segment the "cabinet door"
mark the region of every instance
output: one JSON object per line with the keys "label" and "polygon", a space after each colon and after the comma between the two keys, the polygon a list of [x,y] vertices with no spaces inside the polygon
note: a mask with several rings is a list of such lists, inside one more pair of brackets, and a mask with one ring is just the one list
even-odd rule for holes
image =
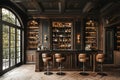
{"label": "cabinet door", "polygon": [[120,65],[120,51],[114,51],[114,64],[116,65]]}
{"label": "cabinet door", "polygon": [[26,53],[26,63],[35,63],[36,62],[36,58],[35,53],[36,55],[36,50],[27,50]]}

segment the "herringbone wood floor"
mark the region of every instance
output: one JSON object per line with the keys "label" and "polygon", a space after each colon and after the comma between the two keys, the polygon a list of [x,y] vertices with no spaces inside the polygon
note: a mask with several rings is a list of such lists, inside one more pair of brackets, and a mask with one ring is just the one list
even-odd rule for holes
{"label": "herringbone wood floor", "polygon": [[2,76],[1,76],[0,80],[120,80],[120,68],[110,69],[109,71],[109,69],[105,72],[109,75],[105,76],[96,75],[96,73],[93,73],[89,71],[88,73],[91,75],[88,76],[83,76],[78,73],[81,71],[63,71],[67,74],[63,76],[60,76],[56,75],[56,71],[53,71],[53,75],[49,75],[48,77],[48,75],[44,75],[44,72],[35,72],[35,66],[33,65],[23,65],[19,67],[12,70],[8,72]]}

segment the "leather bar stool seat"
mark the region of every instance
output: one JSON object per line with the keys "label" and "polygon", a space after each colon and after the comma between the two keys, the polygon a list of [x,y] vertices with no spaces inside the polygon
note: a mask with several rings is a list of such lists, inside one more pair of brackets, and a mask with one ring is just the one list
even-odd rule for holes
{"label": "leather bar stool seat", "polygon": [[96,60],[99,64],[100,62],[100,72],[96,73],[103,76],[104,76],[108,75],[107,74],[103,72],[103,64],[105,57],[103,53],[100,53],[96,55]]}
{"label": "leather bar stool seat", "polygon": [[96,61],[99,62],[104,62],[104,54],[102,53],[100,53],[96,55]]}
{"label": "leather bar stool seat", "polygon": [[55,54],[55,59],[56,61],[59,65],[58,70],[59,68],[59,72],[55,73],[58,75],[64,75],[66,74],[62,72],[62,67],[63,69],[62,64],[62,63],[65,59],[65,58],[62,54],[58,53]]}
{"label": "leather bar stool seat", "polygon": [[44,53],[42,53],[42,59],[44,63],[44,67],[46,63],[46,67],[47,71],[43,74],[50,75],[53,73],[51,72],[50,71],[50,61],[52,60],[52,56],[51,58],[50,54]]}
{"label": "leather bar stool seat", "polygon": [[52,58],[50,57],[45,57],[47,58],[43,58],[43,62],[46,62],[51,61]]}
{"label": "leather bar stool seat", "polygon": [[79,73],[82,75],[90,75],[86,72],[85,71],[85,63],[87,60],[88,59],[86,54],[85,53],[81,53],[78,55],[78,59],[80,63],[81,61],[83,63],[82,70],[83,68],[82,72]]}
{"label": "leather bar stool seat", "polygon": [[58,57],[60,58],[56,58],[56,62],[61,63],[64,59],[64,57]]}

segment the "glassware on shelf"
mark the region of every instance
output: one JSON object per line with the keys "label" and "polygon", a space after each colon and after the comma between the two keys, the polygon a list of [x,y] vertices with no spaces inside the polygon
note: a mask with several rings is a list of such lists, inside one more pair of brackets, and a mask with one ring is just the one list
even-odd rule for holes
{"label": "glassware on shelf", "polygon": [[71,49],[71,31],[72,23],[68,22],[58,22],[60,21],[56,22],[58,21],[52,23],[53,30],[52,28],[52,33],[53,41],[52,39],[53,43],[52,46],[53,44],[53,49],[61,49],[59,50],[64,49],[62,50],[67,49]]}
{"label": "glassware on shelf", "polygon": [[[86,44],[85,50],[89,50],[94,49],[92,47],[96,48],[95,47],[97,48],[97,26],[95,21],[94,20],[90,20],[86,22],[85,33],[85,46]],[[96,44],[94,46],[90,45],[92,44]]]}
{"label": "glassware on shelf", "polygon": [[27,40],[28,44],[28,47],[26,48],[31,49],[37,49],[37,43],[38,45],[37,39],[39,31],[38,33],[39,29],[38,24],[38,22],[34,20],[30,20],[28,23],[28,28],[27,26],[28,31],[27,34],[27,38],[28,42]]}

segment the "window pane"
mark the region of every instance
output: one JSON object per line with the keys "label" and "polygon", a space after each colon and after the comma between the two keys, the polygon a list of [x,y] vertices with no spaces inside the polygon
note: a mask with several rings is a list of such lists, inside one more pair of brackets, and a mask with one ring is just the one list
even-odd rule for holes
{"label": "window pane", "polygon": [[10,11],[4,8],[2,8],[2,20],[9,22],[13,24],[15,24],[15,15]]}
{"label": "window pane", "polygon": [[19,63],[21,58],[21,54],[20,56],[21,52],[19,51],[17,51],[17,63]]}
{"label": "window pane", "polygon": [[7,49],[3,49],[3,70],[8,68],[9,66],[9,48],[5,48]]}
{"label": "window pane", "polygon": [[[2,45],[3,43],[2,48],[3,51],[2,55],[3,53],[3,57],[2,61],[3,59],[3,64],[2,68],[3,70],[7,69],[11,66],[14,66],[16,63],[15,62],[19,63],[21,60],[21,29],[18,29],[18,27],[21,27],[20,23],[18,19],[12,11],[11,13],[11,11],[4,8],[2,8],[2,21],[3,19],[2,26]],[[17,26],[15,27],[11,27],[11,25]],[[6,23],[7,22],[10,24],[5,25]]]}
{"label": "window pane", "polygon": [[17,40],[20,41],[20,35],[18,33],[17,38]]}
{"label": "window pane", "polygon": [[8,23],[9,19],[9,11],[3,8],[2,9],[2,20],[7,21]]}
{"label": "window pane", "polygon": [[15,47],[15,41],[11,41],[10,45],[11,43],[10,47],[13,48]]}
{"label": "window pane", "polygon": [[10,55],[11,53],[10,60],[10,65],[11,63],[10,67],[11,66],[15,65],[15,46],[14,48],[10,48]]}
{"label": "window pane", "polygon": [[17,41],[17,47],[20,46],[20,41]]}
{"label": "window pane", "polygon": [[15,64],[15,28],[14,27],[10,27],[10,66],[14,66]]}
{"label": "window pane", "polygon": [[20,39],[21,41],[20,31],[21,30],[17,29],[17,63],[19,63],[21,58],[21,54],[20,56],[21,50],[21,46],[20,43],[21,45]]}
{"label": "window pane", "polygon": [[20,35],[20,31],[21,30],[17,29],[17,34]]}
{"label": "window pane", "polygon": [[17,18],[17,23],[16,24],[17,26],[21,26],[19,21],[18,20]]}
{"label": "window pane", "polygon": [[2,31],[3,37],[2,36],[3,41],[2,39],[3,43],[2,41],[3,45],[3,60],[2,58],[3,62],[3,67],[2,68],[3,70],[9,68],[9,26],[5,25],[3,25],[3,33]]}
{"label": "window pane", "polygon": [[9,27],[5,25],[3,25],[3,33],[2,31],[3,35],[3,48],[7,48],[9,45]]}
{"label": "window pane", "polygon": [[15,33],[15,28],[14,27],[10,27],[12,28],[10,29],[11,33]]}
{"label": "window pane", "polygon": [[11,12],[9,12],[9,16],[10,18],[9,22],[15,24],[15,15]]}

